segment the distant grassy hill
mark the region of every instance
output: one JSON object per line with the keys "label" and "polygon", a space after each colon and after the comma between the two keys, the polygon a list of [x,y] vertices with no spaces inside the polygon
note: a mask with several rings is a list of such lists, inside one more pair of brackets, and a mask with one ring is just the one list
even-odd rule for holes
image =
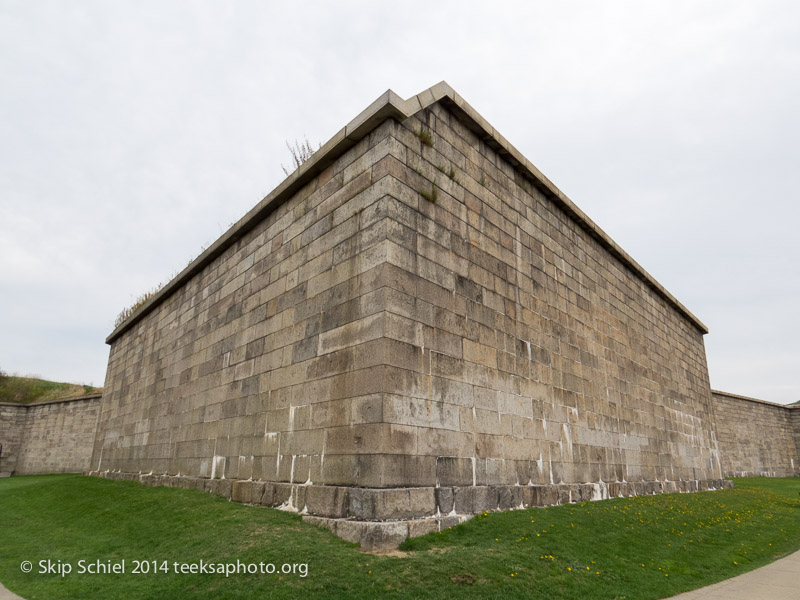
{"label": "distant grassy hill", "polygon": [[75,397],[93,393],[101,392],[103,388],[96,388],[92,386],[50,381],[35,378],[10,376],[0,373],[0,402],[9,402],[25,404],[35,402]]}

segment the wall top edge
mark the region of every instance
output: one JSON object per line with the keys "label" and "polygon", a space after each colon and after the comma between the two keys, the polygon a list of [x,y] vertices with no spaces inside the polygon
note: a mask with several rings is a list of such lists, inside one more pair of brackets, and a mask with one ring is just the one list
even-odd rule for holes
{"label": "wall top edge", "polygon": [[16,407],[25,408],[55,404],[67,403],[72,402],[85,400],[98,399],[102,397],[102,393],[95,393],[75,397],[65,398],[29,403],[0,402],[0,406],[7,407]]}
{"label": "wall top edge", "polygon": [[580,226],[703,334],[709,333],[707,327],[615,242],[556,186],[496,130],[446,82],[442,81],[418,94],[405,100],[391,90],[387,90],[336,134],[295,171],[234,224],[215,242],[111,332],[105,341],[111,344],[170,295],[244,235],[271,212],[387,119],[403,120],[438,102],[455,111],[462,121],[486,143],[519,171],[572,218]]}
{"label": "wall top edge", "polygon": [[712,389],[712,395],[716,395],[723,396],[739,400],[743,400],[766,405],[773,407],[777,407],[789,410],[800,410],[800,405],[792,406],[754,398],[731,393]]}

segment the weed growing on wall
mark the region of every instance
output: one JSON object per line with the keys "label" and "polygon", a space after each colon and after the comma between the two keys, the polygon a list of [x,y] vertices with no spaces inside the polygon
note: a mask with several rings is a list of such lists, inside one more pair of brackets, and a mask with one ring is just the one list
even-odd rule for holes
{"label": "weed growing on wall", "polygon": [[415,132],[416,135],[424,145],[431,147],[434,145],[432,133],[428,130],[420,127],[420,130]]}
{"label": "weed growing on wall", "polygon": [[139,308],[144,304],[164,287],[163,282],[154,287],[153,289],[142,294],[135,300],[133,304],[123,309],[117,316],[114,322],[115,328],[119,326]]}
{"label": "weed growing on wall", "polygon": [[[281,167],[285,174],[288,176],[310,158],[315,152],[306,136],[302,142],[296,140],[293,147],[287,140],[286,145],[292,157],[292,162],[293,166],[287,167],[282,164]],[[321,144],[319,144],[317,149],[321,148]]]}
{"label": "weed growing on wall", "polygon": [[424,198],[433,203],[437,202],[438,196],[438,191],[436,186],[436,182],[434,179],[430,193],[426,190],[417,190]]}

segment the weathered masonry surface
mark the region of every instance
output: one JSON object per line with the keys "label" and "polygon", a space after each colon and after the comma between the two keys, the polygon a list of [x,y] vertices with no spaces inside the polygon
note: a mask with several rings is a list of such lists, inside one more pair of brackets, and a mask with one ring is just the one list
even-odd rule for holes
{"label": "weathered masonry surface", "polygon": [[800,439],[800,407],[791,407],[713,390],[713,396],[716,407],[716,428],[722,459],[723,475],[727,477],[744,476],[774,476],[783,477],[800,475],[800,460],[798,456],[798,443]]}
{"label": "weathered masonry surface", "polygon": [[387,91],[110,336],[111,352],[90,472],[110,477],[203,488],[254,503],[279,504],[316,516],[344,537],[367,539],[370,520],[392,521],[377,537],[414,534],[482,510],[640,493],[722,487],[722,474],[703,339],[706,327],[651,277],[444,82],[406,101]]}
{"label": "weathered masonry surface", "polygon": [[81,472],[88,468],[94,441],[101,400],[101,394],[93,394],[77,398],[26,404],[0,403],[0,442],[2,449],[0,456],[0,473],[17,475],[50,473]]}

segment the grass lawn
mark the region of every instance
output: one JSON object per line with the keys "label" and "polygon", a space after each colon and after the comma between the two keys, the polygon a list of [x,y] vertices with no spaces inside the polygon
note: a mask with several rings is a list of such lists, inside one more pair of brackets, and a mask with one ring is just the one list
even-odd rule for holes
{"label": "grass lawn", "polygon": [[[740,574],[800,548],[800,479],[737,479],[735,490],[640,497],[482,515],[454,529],[406,542],[398,556],[369,556],[328,532],[303,523],[298,516],[270,509],[243,506],[196,491],[145,487],[138,484],[69,475],[10,477],[0,480],[0,581],[24,598],[289,598],[304,597],[547,598],[660,598]],[[175,563],[188,565],[202,560],[208,563],[265,563],[307,565],[306,577],[300,565],[293,574],[175,574]],[[124,574],[78,574],[79,561],[108,563],[125,560]],[[72,565],[70,574],[39,574],[39,560]],[[149,561],[150,573],[134,574],[135,561]],[[20,564],[26,560],[34,564],[32,573],[22,574]]]}

